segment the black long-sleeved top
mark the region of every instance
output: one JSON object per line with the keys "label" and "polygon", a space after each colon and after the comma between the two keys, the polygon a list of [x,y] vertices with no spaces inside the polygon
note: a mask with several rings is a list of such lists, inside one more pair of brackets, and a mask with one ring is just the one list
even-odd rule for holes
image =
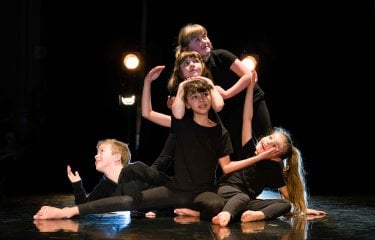
{"label": "black long-sleeved top", "polygon": [[113,196],[124,195],[128,195],[132,196],[144,190],[154,186],[159,186],[165,184],[170,178],[165,174],[158,171],[154,168],[148,166],[142,162],[136,161],[138,162],[131,163],[123,168],[119,176],[118,183],[116,183],[104,176],[95,187],[91,193],[87,194],[83,185],[82,180],[72,184],[75,197],[75,203],[79,204]]}

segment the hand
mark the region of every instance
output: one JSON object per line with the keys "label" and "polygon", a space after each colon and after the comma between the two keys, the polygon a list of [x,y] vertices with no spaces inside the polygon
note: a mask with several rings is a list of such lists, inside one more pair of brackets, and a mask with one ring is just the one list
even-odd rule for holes
{"label": "hand", "polygon": [[149,81],[150,82],[158,78],[163,70],[164,70],[165,66],[163,65],[159,65],[161,66],[157,66],[151,69],[147,75],[146,74],[145,81]]}
{"label": "hand", "polygon": [[214,86],[216,89],[220,94],[224,100],[227,99],[227,91],[222,88],[221,86],[217,85]]}
{"label": "hand", "polygon": [[280,162],[283,160],[279,157],[278,157],[281,152],[281,150],[277,149],[274,147],[271,148],[265,151],[258,154],[259,158],[260,156],[262,160],[266,160],[265,159],[274,161],[279,162]]}
{"label": "hand", "polygon": [[319,210],[311,209],[308,208],[306,211],[306,215],[310,215],[321,216],[325,216],[326,214],[326,212],[324,211]]}
{"label": "hand", "polygon": [[81,178],[78,172],[79,171],[75,171],[75,175],[72,171],[70,166],[68,164],[67,167],[67,173],[68,177],[71,182],[72,183],[76,182],[81,181]]}
{"label": "hand", "polygon": [[170,109],[172,109],[172,107],[175,97],[171,97],[169,94],[167,101],[167,107]]}

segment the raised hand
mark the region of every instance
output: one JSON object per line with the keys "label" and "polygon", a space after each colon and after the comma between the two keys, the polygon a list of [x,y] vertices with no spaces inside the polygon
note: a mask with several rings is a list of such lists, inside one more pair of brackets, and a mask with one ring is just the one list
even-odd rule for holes
{"label": "raised hand", "polygon": [[70,166],[68,164],[67,166],[67,175],[69,179],[72,183],[77,182],[81,180],[81,178],[78,172],[79,171],[75,171],[75,173],[73,173]]}
{"label": "raised hand", "polygon": [[151,69],[148,73],[145,78],[145,81],[151,82],[159,77],[161,73],[164,70],[165,66],[163,65],[159,65],[161,66],[157,66]]}

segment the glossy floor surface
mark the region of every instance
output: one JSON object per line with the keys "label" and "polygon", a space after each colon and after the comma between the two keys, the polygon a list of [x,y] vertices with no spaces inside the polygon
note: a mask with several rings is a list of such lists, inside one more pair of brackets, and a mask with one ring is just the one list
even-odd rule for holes
{"label": "glossy floor surface", "polygon": [[0,239],[8,240],[15,239],[63,239],[84,240],[91,239],[95,240],[102,239],[119,239],[123,240],[136,239],[161,239],[165,240],[180,239],[298,239],[375,239],[375,196],[346,197],[324,196],[311,197],[310,207],[327,211],[328,215],[318,219],[308,219],[301,217],[286,218],[242,224],[238,222],[232,223],[227,227],[221,228],[206,221],[190,218],[161,217],[154,219],[147,219],[142,216],[130,215],[130,212],[120,212],[86,216],[72,219],[56,220],[44,220],[34,221],[32,217],[41,205],[67,206],[73,204],[73,196],[68,194],[51,194],[45,195],[8,197],[2,196],[0,202]]}

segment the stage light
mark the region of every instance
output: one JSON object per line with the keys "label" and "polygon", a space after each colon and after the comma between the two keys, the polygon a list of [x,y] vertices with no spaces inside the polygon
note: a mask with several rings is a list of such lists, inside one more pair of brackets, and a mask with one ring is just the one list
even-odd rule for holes
{"label": "stage light", "polygon": [[128,53],[124,55],[123,60],[123,64],[126,70],[131,70],[129,71],[137,70],[139,69],[141,64],[140,63],[140,59],[139,54],[135,53]]}
{"label": "stage light", "polygon": [[130,95],[124,96],[120,94],[119,97],[119,101],[120,105],[131,106],[129,105],[134,105],[136,100],[136,96],[134,95]]}

